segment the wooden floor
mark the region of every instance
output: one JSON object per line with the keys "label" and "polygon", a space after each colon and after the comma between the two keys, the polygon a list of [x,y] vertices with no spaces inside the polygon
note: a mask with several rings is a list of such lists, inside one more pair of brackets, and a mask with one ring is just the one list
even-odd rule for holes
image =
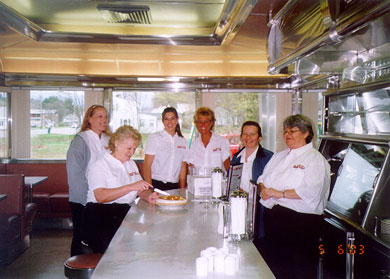
{"label": "wooden floor", "polygon": [[63,264],[66,259],[70,257],[70,247],[72,235],[72,229],[64,229],[52,228],[49,226],[39,228],[34,230],[31,238],[30,247],[13,262],[7,266],[0,266],[0,278],[3,279],[48,279],[65,278]]}

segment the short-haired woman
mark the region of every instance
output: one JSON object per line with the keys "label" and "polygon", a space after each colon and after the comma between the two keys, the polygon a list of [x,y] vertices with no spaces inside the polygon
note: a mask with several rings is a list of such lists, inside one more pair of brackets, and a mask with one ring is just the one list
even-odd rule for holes
{"label": "short-haired woman", "polygon": [[182,135],[179,123],[179,117],[175,108],[171,107],[166,107],[162,113],[162,120],[164,127],[163,131],[154,133],[149,136],[145,149],[144,170],[144,179],[155,187],[164,190],[176,189],[185,187],[186,179],[186,161],[188,154],[188,144],[186,140]]}
{"label": "short-haired woman", "polygon": [[199,107],[196,111],[194,117],[194,121],[200,136],[193,141],[190,148],[190,152],[189,163],[195,166],[207,167],[211,169],[218,167],[226,171],[228,170],[230,163],[230,147],[229,142],[225,138],[214,133],[213,130],[216,121],[214,111],[207,107]]}
{"label": "short-haired woman", "polygon": [[[249,192],[250,180],[257,181],[258,177],[262,174],[266,165],[273,155],[273,152],[263,148],[260,143],[262,136],[261,126],[256,121],[247,121],[242,124],[240,138],[244,147],[235,154],[231,162],[231,165],[243,164],[243,169],[241,177],[240,186],[241,189],[247,192]],[[263,210],[263,206],[257,203],[256,223],[257,223],[255,231],[256,238],[260,238],[264,237]]]}
{"label": "short-haired woman", "polygon": [[108,145],[109,135],[107,116],[107,111],[102,105],[91,105],[86,112],[81,127],[80,132],[76,134],[71,143],[67,153],[66,162],[67,175],[69,190],[69,200],[71,208],[73,228],[73,236],[71,246],[71,256],[78,255],[83,253],[82,244],[82,227],[84,220],[85,206],[87,201],[88,183],[86,175],[88,170],[93,163],[105,153]]}
{"label": "short-haired woman", "polygon": [[266,166],[263,173],[258,180],[262,197],[261,202],[264,207],[264,217],[265,235],[263,256],[277,278],[315,278],[318,259],[318,242],[320,234],[320,230],[323,219],[322,215],[328,198],[330,185],[330,167],[324,156],[313,147],[312,140],[314,136],[313,125],[309,118],[300,114],[287,117],[283,123],[283,137],[288,148],[274,155]]}
{"label": "short-haired woman", "polygon": [[141,141],[141,134],[131,126],[125,125],[118,128],[111,136],[109,142],[109,151],[93,164],[88,173],[88,179],[89,187],[86,211],[86,242],[95,253],[104,253],[114,235],[135,199],[139,196],[150,203],[154,203],[158,196],[155,192],[151,193],[147,191],[152,186],[141,178],[136,164],[131,158]]}

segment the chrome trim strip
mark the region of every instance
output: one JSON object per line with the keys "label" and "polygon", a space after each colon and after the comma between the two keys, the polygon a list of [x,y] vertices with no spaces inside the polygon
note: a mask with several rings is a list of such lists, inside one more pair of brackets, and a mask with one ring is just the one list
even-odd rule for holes
{"label": "chrome trim strip", "polygon": [[76,75],[72,75],[22,74],[4,74],[4,80],[5,86],[14,87],[68,87],[91,88],[109,88],[145,90],[161,90],[172,89],[179,82],[181,86],[179,91],[194,90],[219,90],[223,89],[240,90],[251,89],[255,90],[266,89],[288,90],[290,86],[290,79],[282,77],[268,77],[264,78],[248,77],[158,77],[164,81],[139,81],[140,77],[128,76],[130,77],[113,77]]}
{"label": "chrome trim strip", "polygon": [[386,87],[390,87],[390,81],[388,80],[380,80],[382,81],[378,81],[370,83],[360,85],[352,87],[343,88],[328,90],[324,92],[323,93],[324,96],[337,95],[352,93],[356,93],[356,91],[362,92],[363,91],[373,91],[379,89],[386,89]]}
{"label": "chrome trim strip", "polygon": [[[389,249],[390,249],[390,244],[375,236],[371,233],[367,231],[360,226],[353,222],[349,219],[342,215],[337,213],[337,212],[330,210],[332,209],[325,208],[325,212],[332,216],[331,218],[324,218],[325,221],[333,225],[335,224],[333,222],[329,222],[329,220],[336,219],[336,222],[340,222],[341,219],[341,221],[346,223],[356,229],[363,234],[371,239],[375,240],[376,242]],[[342,229],[338,227],[337,225],[338,229]],[[341,225],[343,225],[342,222]]]}
{"label": "chrome trim strip", "polygon": [[271,74],[278,74],[280,70],[296,61],[305,57],[309,55],[323,46],[326,45],[329,40],[328,34],[324,34],[315,40],[313,40],[311,44],[306,45],[306,46],[296,50],[289,55],[281,59],[274,63],[270,63],[268,67],[268,72]]}
{"label": "chrome trim strip", "polygon": [[245,21],[256,4],[258,0],[231,0],[226,2],[225,9],[217,25],[213,34],[206,36],[177,36],[135,35],[96,34],[92,33],[69,33],[57,32],[43,29],[38,25],[19,14],[19,13],[0,2],[0,16],[2,23],[8,26],[15,31],[36,41],[57,42],[79,42],[102,43],[146,44],[177,45],[225,45],[231,42],[241,26]]}
{"label": "chrome trim strip", "polygon": [[39,40],[44,30],[34,23],[30,21],[12,9],[0,2],[0,16],[2,24],[6,24],[13,30],[17,32],[34,40]]}
{"label": "chrome trim strip", "polygon": [[332,74],[327,74],[325,75],[321,74],[319,75],[311,75],[307,76],[303,75],[298,78],[303,79],[298,81],[300,82],[292,82],[291,87],[292,88],[294,88],[299,89],[297,88],[303,89],[312,85],[316,85],[322,83],[322,82],[326,82],[327,84],[328,79],[336,75]]}
{"label": "chrome trim strip", "polygon": [[155,36],[119,36],[107,34],[91,34],[93,33],[85,34],[68,33],[52,32],[45,32],[40,36],[39,41],[54,42],[72,42],[95,43],[112,43],[135,44],[150,44],[173,45],[221,45],[220,40],[216,35],[204,37],[198,36],[173,36],[169,37]]}
{"label": "chrome trim strip", "polygon": [[376,135],[371,137],[369,136],[361,137],[354,135],[346,135],[348,134],[342,135],[333,135],[328,134],[320,136],[320,138],[326,140],[324,139],[339,141],[355,142],[356,143],[369,144],[386,145],[390,146],[390,137],[388,136],[383,136],[381,137]]}
{"label": "chrome trim strip", "polygon": [[380,181],[383,188],[387,186],[384,184],[386,183],[382,182],[382,178],[384,175],[385,169],[388,169],[388,161],[390,160],[389,157],[389,152],[387,152],[386,157],[382,165],[382,166],[378,179],[376,180],[376,184],[373,191],[370,201],[370,202],[365,212],[364,218],[363,218],[361,226],[365,229],[367,222],[368,216],[370,212],[377,192],[380,184],[379,185]]}

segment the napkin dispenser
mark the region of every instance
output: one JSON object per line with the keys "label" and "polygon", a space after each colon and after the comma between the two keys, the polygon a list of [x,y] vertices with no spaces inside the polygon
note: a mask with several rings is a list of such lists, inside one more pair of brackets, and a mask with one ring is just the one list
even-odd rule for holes
{"label": "napkin dispenser", "polygon": [[211,184],[212,186],[212,180],[211,176],[187,175],[188,192],[189,192],[196,198],[210,197],[212,189]]}
{"label": "napkin dispenser", "polygon": [[224,213],[223,218],[224,225],[222,230],[224,237],[228,237],[229,240],[233,242],[239,242],[242,240],[252,240],[254,235],[254,229],[256,210],[256,196],[257,188],[253,184],[250,188],[248,193],[243,191],[233,191],[229,198],[229,202],[222,203],[222,209],[220,213]]}
{"label": "napkin dispenser", "polygon": [[230,217],[228,221],[229,223],[229,237],[231,241],[235,242],[240,241],[247,238],[247,194],[242,191],[234,191],[231,195],[229,200],[230,206]]}

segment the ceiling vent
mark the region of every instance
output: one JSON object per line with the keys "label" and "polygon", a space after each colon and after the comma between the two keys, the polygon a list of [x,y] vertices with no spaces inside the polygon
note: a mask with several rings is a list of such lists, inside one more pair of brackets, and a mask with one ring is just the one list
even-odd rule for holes
{"label": "ceiling vent", "polygon": [[151,24],[151,14],[149,6],[118,6],[103,4],[98,4],[97,8],[107,23],[121,23],[144,24]]}

